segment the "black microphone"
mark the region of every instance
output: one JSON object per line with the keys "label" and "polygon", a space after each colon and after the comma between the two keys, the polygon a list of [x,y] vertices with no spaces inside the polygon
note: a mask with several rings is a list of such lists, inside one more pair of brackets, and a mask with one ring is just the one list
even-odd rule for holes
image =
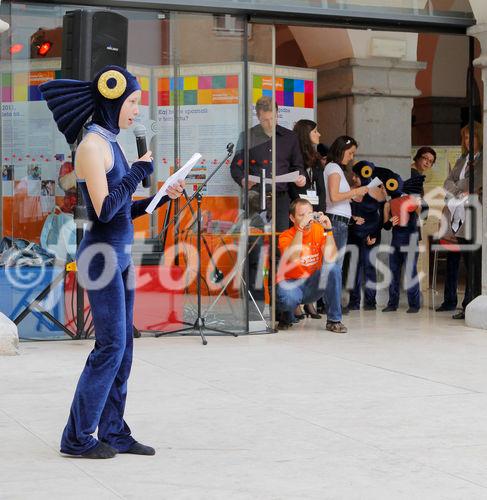
{"label": "black microphone", "polygon": [[[146,133],[146,128],[142,124],[138,124],[134,127],[133,131],[136,138],[136,141],[138,156],[140,158],[147,152]],[[151,180],[149,175],[143,179],[142,184],[144,188],[149,188],[151,185]]]}

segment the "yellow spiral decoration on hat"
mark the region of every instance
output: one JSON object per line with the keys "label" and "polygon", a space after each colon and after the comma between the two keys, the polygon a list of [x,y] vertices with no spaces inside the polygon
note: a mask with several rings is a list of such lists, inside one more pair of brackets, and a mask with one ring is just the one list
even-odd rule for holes
{"label": "yellow spiral decoration on hat", "polygon": [[373,171],[370,165],[364,165],[361,169],[361,175],[363,178],[367,178],[371,177]]}
{"label": "yellow spiral decoration on hat", "polygon": [[393,191],[397,190],[399,186],[399,182],[395,179],[391,179],[393,178],[387,180],[385,186],[388,191]]}
{"label": "yellow spiral decoration on hat", "polygon": [[[127,86],[127,82],[125,76],[118,71],[114,70],[108,70],[102,74],[99,78],[97,86],[98,90],[102,96],[108,99],[116,99],[120,97],[125,91]],[[112,88],[108,87],[108,81],[111,79],[115,79],[116,85]]]}

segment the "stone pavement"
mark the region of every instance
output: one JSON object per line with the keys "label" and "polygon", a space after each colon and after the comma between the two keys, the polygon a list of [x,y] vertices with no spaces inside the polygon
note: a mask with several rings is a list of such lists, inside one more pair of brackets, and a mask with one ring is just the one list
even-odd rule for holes
{"label": "stone pavement", "polygon": [[0,499],[165,499],[169,500],[318,499],[486,499],[487,491],[487,333],[453,321],[448,313],[436,314],[426,310],[417,315],[353,312],[345,319],[351,333],[342,336],[324,331],[320,320],[308,320],[292,330],[269,336],[211,337],[205,348],[197,337],[137,338],[126,416],[137,440],[157,447],[156,457],[119,456],[105,461],[65,458],[58,453],[58,444],[76,382],[92,341],[21,342],[21,357],[0,357]]}

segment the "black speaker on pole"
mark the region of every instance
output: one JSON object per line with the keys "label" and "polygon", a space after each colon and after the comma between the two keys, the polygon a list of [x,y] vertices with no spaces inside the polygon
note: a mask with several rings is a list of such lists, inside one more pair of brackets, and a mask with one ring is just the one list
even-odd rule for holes
{"label": "black speaker on pole", "polygon": [[[117,65],[125,68],[127,63],[128,18],[110,11],[98,11],[78,10],[68,12],[63,17],[62,57],[61,68],[62,78],[88,81],[93,79],[96,73],[107,65]],[[76,338],[88,337],[90,328],[86,329],[84,305],[84,291],[76,279]],[[77,247],[79,245],[83,236],[83,221],[87,220],[87,216],[80,190],[77,187],[77,204],[74,215],[77,227],[76,232]],[[135,327],[133,332],[140,336]]]}
{"label": "black speaker on pole", "polygon": [[77,10],[68,12],[63,17],[62,77],[72,79],[91,80],[97,72],[108,64],[126,67],[127,61],[128,18],[111,11],[99,11]]}

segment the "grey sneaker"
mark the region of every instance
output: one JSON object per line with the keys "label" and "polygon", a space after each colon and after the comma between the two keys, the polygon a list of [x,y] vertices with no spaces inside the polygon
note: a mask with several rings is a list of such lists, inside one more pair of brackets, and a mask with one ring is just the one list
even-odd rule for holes
{"label": "grey sneaker", "polygon": [[347,329],[345,325],[342,324],[344,323],[338,322],[334,322],[328,321],[326,324],[326,330],[336,333],[347,333]]}

